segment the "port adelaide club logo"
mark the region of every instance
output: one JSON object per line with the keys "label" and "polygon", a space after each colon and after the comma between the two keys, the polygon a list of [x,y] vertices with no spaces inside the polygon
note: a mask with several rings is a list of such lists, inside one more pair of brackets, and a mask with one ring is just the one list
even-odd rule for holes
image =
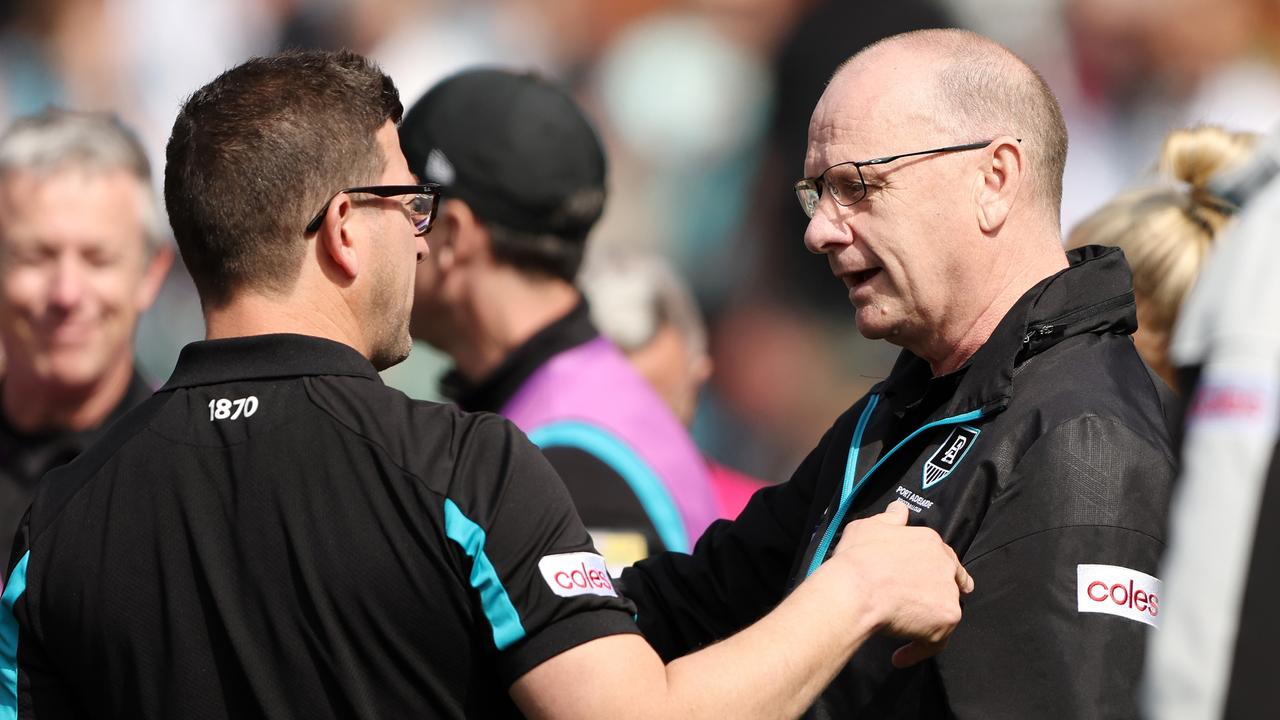
{"label": "port adelaide club logo", "polygon": [[924,465],[922,473],[922,489],[926,490],[946,479],[962,461],[980,434],[981,430],[968,426],[960,425],[954,427],[946,439]]}

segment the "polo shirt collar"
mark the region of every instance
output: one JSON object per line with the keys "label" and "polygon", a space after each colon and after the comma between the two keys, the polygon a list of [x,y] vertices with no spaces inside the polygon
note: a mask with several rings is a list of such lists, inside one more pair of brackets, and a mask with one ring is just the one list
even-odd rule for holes
{"label": "polo shirt collar", "polygon": [[186,387],[208,385],[245,380],[324,375],[341,375],[362,377],[381,382],[381,378],[368,359],[350,346],[323,338],[293,334],[272,334],[192,342],[182,349],[173,373],[160,392]]}

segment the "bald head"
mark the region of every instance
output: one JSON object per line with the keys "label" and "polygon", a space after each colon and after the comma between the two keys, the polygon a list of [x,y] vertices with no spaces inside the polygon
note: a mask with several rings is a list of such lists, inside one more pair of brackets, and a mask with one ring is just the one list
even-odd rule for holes
{"label": "bald head", "polygon": [[1066,140],[1062,117],[1054,98],[1036,72],[1007,50],[982,37],[964,31],[942,30],[896,35],[863,51],[842,66],[820,98],[810,123],[803,178],[795,188],[810,221],[804,236],[807,249],[825,255],[834,275],[846,284],[859,332],[871,339],[885,338],[928,360],[936,375],[956,369],[985,341],[1003,316],[1027,289],[1068,265],[1060,243],[1059,209]]}
{"label": "bald head", "polygon": [[[838,100],[842,92],[876,74],[886,85],[882,109],[931,124],[943,142],[975,141],[1007,135],[1019,138],[1027,157],[1029,187],[1056,224],[1061,203],[1063,170],[1067,151],[1067,131],[1058,102],[1039,73],[1011,51],[982,36],[958,29],[934,29],[910,32],[881,40],[853,56],[838,68],[828,90]],[[882,72],[868,72],[897,66],[902,74],[895,79]],[[890,147],[884,152],[901,152]]]}

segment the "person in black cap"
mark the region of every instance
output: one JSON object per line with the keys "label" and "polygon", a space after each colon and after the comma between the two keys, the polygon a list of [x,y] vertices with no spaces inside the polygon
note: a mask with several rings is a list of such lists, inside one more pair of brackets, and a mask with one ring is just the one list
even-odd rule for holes
{"label": "person in black cap", "polygon": [[414,336],[444,350],[457,364],[445,380],[444,392],[464,409],[497,411],[512,420],[540,446],[564,480],[586,524],[615,569],[660,549],[686,551],[719,513],[709,473],[682,424],[611,342],[598,334],[575,282],[590,230],[604,209],[607,162],[597,135],[574,101],[556,86],[536,76],[496,69],[478,69],[460,73],[438,84],[408,112],[400,134],[409,166],[423,178],[443,186],[441,216],[429,240],[431,252],[419,270],[411,328]]}
{"label": "person in black cap", "polygon": [[877,631],[917,637],[898,660],[910,661],[938,650],[960,617],[959,594],[972,583],[934,531],[905,527],[906,510],[897,506],[848,532],[833,561],[749,631],[667,667],[637,633],[631,603],[619,596],[557,476],[524,434],[496,415],[412,400],[382,384],[377,371],[403,360],[411,348],[408,324],[416,263],[426,252],[440,188],[416,182],[399,148],[400,100],[392,81],[358,54],[292,52],[245,62],[193,94],[179,114],[166,151],[165,198],[177,242],[200,295],[208,339],[186,346],[166,386],[107,430],[103,439],[41,483],[21,527],[0,607],[0,718],[454,718],[533,717],[784,717],[798,715],[856,647]]}

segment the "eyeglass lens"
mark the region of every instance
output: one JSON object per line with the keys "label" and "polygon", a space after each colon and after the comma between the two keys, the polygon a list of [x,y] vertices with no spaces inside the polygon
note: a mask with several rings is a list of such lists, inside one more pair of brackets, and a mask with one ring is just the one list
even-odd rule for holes
{"label": "eyeglass lens", "polygon": [[423,194],[411,195],[406,204],[417,233],[421,235],[428,232],[433,222],[436,203],[434,196]]}

